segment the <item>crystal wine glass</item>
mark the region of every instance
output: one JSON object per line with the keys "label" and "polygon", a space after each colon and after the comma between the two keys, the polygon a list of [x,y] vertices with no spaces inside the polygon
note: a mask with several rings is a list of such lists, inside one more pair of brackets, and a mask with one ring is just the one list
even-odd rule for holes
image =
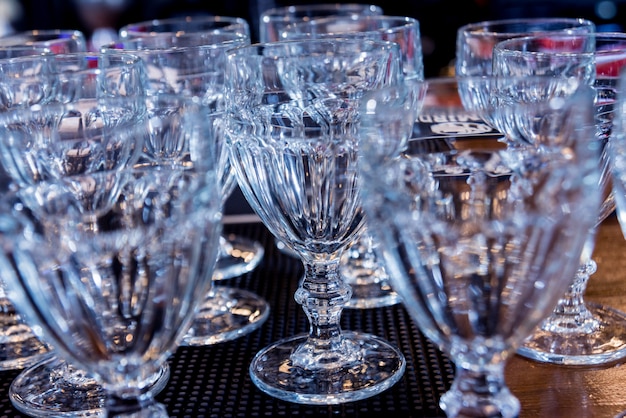
{"label": "crystal wine glass", "polygon": [[[32,109],[9,109],[3,112],[3,136],[0,146],[0,155],[3,168],[11,178],[13,186],[22,188],[42,180],[58,178],[77,172],[87,172],[133,164],[137,157],[128,158],[129,145],[125,146],[122,140],[105,142],[97,133],[102,124],[112,124],[122,116],[131,119],[142,113],[141,102],[134,102],[145,94],[145,69],[141,60],[135,56],[119,53],[104,56],[91,53],[62,54],[45,56],[45,66],[37,56],[11,60],[13,64],[21,67],[29,65],[47,70],[31,75],[32,88],[21,91],[11,88],[16,97],[46,97],[34,103],[42,106],[69,102],[75,110],[58,109],[59,114],[45,113],[47,119],[28,119],[44,113],[32,113]],[[21,372],[12,383],[10,390],[11,401],[17,409],[34,416],[89,414],[99,410],[103,399],[101,388],[94,379],[57,356],[53,355]],[[126,97],[128,101],[124,107],[120,105],[102,109],[97,101],[107,97]],[[156,390],[161,390],[170,372],[165,364],[160,374],[152,378]],[[87,112],[90,108],[98,111]],[[44,120],[51,122],[48,127]]]}
{"label": "crystal wine glass", "polygon": [[[163,406],[155,402],[151,377],[158,373],[184,336],[205,293],[211,285],[213,269],[217,259],[221,214],[216,162],[205,150],[212,152],[210,133],[204,128],[207,113],[197,103],[188,103],[176,110],[171,108],[160,120],[167,129],[169,137],[177,136],[187,150],[184,161],[142,165],[128,169],[80,174],[49,182],[44,181],[18,191],[24,205],[43,226],[43,241],[62,255],[61,269],[73,271],[74,276],[48,276],[42,281],[38,275],[50,261],[46,256],[41,262],[31,252],[18,254],[28,267],[19,269],[10,279],[12,291],[25,315],[68,360],[95,376],[104,389],[106,400],[103,407],[107,416],[167,416]],[[127,136],[143,137],[148,129],[126,127]],[[145,125],[156,121],[144,119]]]}
{"label": "crystal wine glass", "polygon": [[[224,75],[227,50],[239,45],[249,44],[249,40],[240,33],[220,33],[216,30],[211,33],[198,33],[192,32],[172,34],[165,33],[121,39],[107,48],[120,49],[136,54],[144,60],[148,69],[150,93],[161,92],[201,97],[207,106],[219,110],[224,108]],[[264,298],[248,290],[224,285],[212,286],[205,303],[198,313],[195,321],[183,343],[196,346],[228,341],[258,329],[269,318],[270,306]],[[219,282],[252,270],[260,263],[264,250],[259,243],[239,236],[227,235],[221,241],[221,250],[214,279]],[[228,155],[225,151],[220,165],[221,171],[222,197],[226,200],[237,185]]]}
{"label": "crystal wine glass", "polygon": [[[456,366],[454,382],[439,402],[448,417],[517,417],[521,408],[519,402],[506,386],[504,365],[539,322],[549,314],[574,274],[580,254],[591,247],[589,229],[594,224],[599,204],[597,143],[593,138],[593,93],[582,83],[548,77],[461,77],[426,80],[426,93],[418,121],[406,146],[397,146],[405,139],[389,135],[388,119],[396,110],[374,93],[363,102],[366,107],[361,123],[360,168],[364,204],[374,237],[380,240],[382,253],[394,285],[411,316],[423,333],[447,354]],[[497,132],[488,122],[496,120]]]}
{"label": "crystal wine glass", "polygon": [[403,375],[406,360],[398,349],[379,337],[363,333],[341,331],[340,314],[351,295],[350,287],[343,279],[339,270],[342,253],[361,230],[364,223],[357,184],[358,103],[364,91],[402,83],[400,55],[397,44],[358,39],[306,39],[253,45],[234,49],[228,56],[227,73],[228,100],[227,141],[238,182],[246,199],[273,235],[289,245],[302,259],[306,271],[294,296],[309,318],[310,333],[291,336],[273,343],[256,354],[249,367],[252,380],[263,391],[282,400],[307,404],[336,404],[370,397],[390,387]]}
{"label": "crystal wine glass", "polygon": [[542,18],[525,18],[494,20],[472,23],[460,27],[457,31],[455,70],[456,76],[470,76],[489,75],[492,71],[492,54],[493,48],[498,42],[515,37],[556,31],[568,33],[595,33],[595,25],[591,20],[576,18]]}
{"label": "crystal wine glass", "polygon": [[[0,112],[13,108],[25,107],[50,100],[53,80],[42,80],[42,76],[48,74],[48,58],[39,56],[52,54],[56,51],[75,50],[85,46],[79,42],[81,32],[72,33],[72,37],[66,38],[63,33],[58,38],[46,31],[45,41],[38,37],[32,42],[28,31],[18,38],[17,34],[12,37],[0,38],[0,77],[2,85],[0,89]],[[11,302],[6,296],[2,285],[0,285],[0,304],[1,308],[0,321],[3,325],[0,335],[0,370],[19,369],[29,366],[40,360],[42,356],[48,353],[48,347],[34,336],[30,329],[22,321]],[[0,179],[3,194],[10,186],[10,179],[4,170],[0,167]],[[31,57],[22,61],[19,57]]]}
{"label": "crystal wine glass", "polygon": [[[354,17],[376,15],[383,15],[383,10],[379,6],[371,4],[345,3],[315,3],[311,4],[298,4],[271,8],[262,12],[259,17],[259,42],[273,42],[283,40],[282,36],[286,35],[285,28],[301,22],[306,22],[310,20],[335,16]],[[298,258],[298,254],[290,250],[290,248],[278,239],[275,240],[276,246],[282,253]],[[355,24],[350,26],[341,28],[344,30],[354,29]],[[378,266],[374,265],[372,269],[379,270]],[[391,299],[393,299],[393,293],[391,293]],[[346,258],[350,255],[346,253]],[[376,260],[372,260],[375,265]]]}
{"label": "crystal wine glass", "polygon": [[384,13],[380,6],[369,4],[347,3],[314,3],[312,4],[299,4],[277,7],[268,9],[262,12],[259,18],[259,42],[272,42],[281,40],[281,33],[285,26],[298,22],[306,21],[315,18],[323,18],[333,16],[360,17],[358,16],[380,15]]}
{"label": "crystal wine glass", "polygon": [[[406,80],[423,80],[424,73],[419,22],[414,18],[402,16],[374,15],[350,15],[315,18],[296,22],[286,25],[279,31],[280,39],[289,40],[296,39],[341,37],[360,38],[394,42],[399,45],[402,56],[403,73]],[[377,244],[365,228],[346,251],[342,262],[341,273],[352,288],[352,297],[345,307],[361,309],[390,306],[400,302],[399,296],[393,289],[383,263],[376,253]]]}
{"label": "crystal wine glass", "polygon": [[[593,85],[596,93],[595,107],[596,111],[596,137],[603,147],[600,162],[602,173],[598,186],[603,194],[603,202],[598,213],[596,227],[614,210],[615,204],[611,189],[608,161],[605,147],[612,133],[615,103],[617,98],[617,76],[626,62],[626,33],[596,33],[571,35],[547,34],[516,38],[498,43],[493,50],[493,72],[499,74],[526,75],[543,74],[576,78]],[[610,307],[584,301],[584,294],[589,278],[596,270],[596,263],[590,258],[580,259],[580,265],[568,289],[555,308],[553,312],[518,350],[519,354],[538,361],[561,364],[580,365],[606,364],[626,356],[626,314]]]}

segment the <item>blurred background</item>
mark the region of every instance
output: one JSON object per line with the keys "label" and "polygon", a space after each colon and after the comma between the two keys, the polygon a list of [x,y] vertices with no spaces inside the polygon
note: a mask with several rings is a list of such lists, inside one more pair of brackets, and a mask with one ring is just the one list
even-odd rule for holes
{"label": "blurred background", "polygon": [[[295,4],[324,3],[323,1],[233,0],[212,1],[190,0],[0,0],[0,36],[15,31],[39,29],[79,29],[96,44],[108,41],[122,25],[147,20],[187,15],[208,14],[243,17],[250,23],[254,42],[258,32],[258,15],[268,8]],[[386,14],[412,16],[420,21],[424,55],[425,75],[430,77],[449,73],[454,58],[456,30],[465,23],[502,18],[527,17],[579,17],[593,20],[601,31],[622,31],[626,23],[626,0],[412,0],[401,5],[396,2],[372,3],[381,6]]]}

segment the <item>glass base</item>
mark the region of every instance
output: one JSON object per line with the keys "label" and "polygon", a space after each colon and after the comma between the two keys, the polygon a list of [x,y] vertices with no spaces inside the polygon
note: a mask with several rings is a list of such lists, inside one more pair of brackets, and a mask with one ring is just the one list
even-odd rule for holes
{"label": "glass base", "polygon": [[401,302],[400,296],[392,289],[388,278],[385,273],[377,270],[369,271],[348,272],[349,269],[342,267],[341,272],[347,284],[349,284],[352,290],[352,295],[349,301],[344,306],[345,308],[360,309],[367,309],[391,306]]}
{"label": "glass base", "polygon": [[0,337],[0,371],[13,370],[19,370],[37,363],[42,360],[45,356],[49,355],[49,348],[44,344],[35,336],[27,325],[19,324],[4,329]]}
{"label": "glass base", "polygon": [[270,310],[269,305],[262,297],[246,290],[223,286],[214,286],[214,295],[208,298],[197,313],[191,328],[182,343],[183,345],[194,346],[210,345],[231,340],[247,334],[257,329],[267,320]]}
{"label": "glass base", "polygon": [[[24,323],[10,300],[4,296],[0,296],[0,371],[13,370],[18,370],[32,365],[39,361],[45,356],[49,354],[49,348],[36,337],[29,326]],[[0,291],[4,294],[3,290]]]}
{"label": "glass base", "polygon": [[394,385],[402,376],[406,367],[405,358],[399,350],[386,341],[373,335],[351,332],[343,332],[344,338],[352,342],[357,349],[348,364],[333,364],[326,367],[316,367],[312,370],[294,366],[290,357],[298,347],[307,340],[308,335],[300,335],[278,341],[257,353],[252,361],[249,369],[252,380],[257,387],[266,393],[281,400],[302,404],[321,405],[339,404],[364,399],[379,394]]}
{"label": "glass base", "polygon": [[626,357],[626,314],[611,308],[587,302],[586,306],[590,315],[580,327],[588,331],[579,331],[578,327],[568,329],[563,327],[551,332],[543,327],[536,330],[516,352],[520,355],[541,362],[568,365],[598,365],[610,363]]}
{"label": "glass base", "polygon": [[264,255],[264,249],[260,243],[234,234],[230,234],[222,238],[220,251],[213,278],[215,280],[224,280],[240,276],[251,271],[258,266]]}
{"label": "glass base", "polygon": [[[74,368],[55,356],[51,354],[48,358],[24,370],[15,378],[10,387],[9,396],[14,407],[21,412],[30,416],[46,418],[51,416],[64,417],[86,417],[105,416],[104,406],[106,399],[106,395],[102,387],[91,377],[84,372]],[[155,395],[164,389],[169,379],[170,371],[167,361],[162,367],[159,374],[154,377],[152,391]]]}

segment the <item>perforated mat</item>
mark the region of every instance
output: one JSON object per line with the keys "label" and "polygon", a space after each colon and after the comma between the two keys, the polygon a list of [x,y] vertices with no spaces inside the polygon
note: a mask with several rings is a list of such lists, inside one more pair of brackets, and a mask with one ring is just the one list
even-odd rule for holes
{"label": "perforated mat", "polygon": [[[346,309],[342,316],[343,329],[371,333],[386,339],[400,348],[408,361],[404,377],[390,389],[369,399],[345,404],[321,407],[288,403],[266,395],[253,384],[248,373],[249,362],[259,350],[281,338],[308,331],[306,316],[293,297],[303,270],[301,262],[277,250],[273,238],[261,223],[227,225],[224,230],[259,240],[265,247],[265,258],[254,271],[238,278],[223,281],[224,285],[246,288],[264,297],[271,306],[270,316],[260,329],[232,341],[205,347],[180,347],[170,360],[171,376],[167,386],[157,398],[167,406],[171,417],[331,417],[379,417],[383,414],[393,418],[412,417],[443,417],[443,413],[438,407],[438,399],[449,387],[453,378],[453,367],[449,360],[420,333],[401,305],[366,310]],[[18,371],[0,372],[0,418],[24,416],[12,407],[8,396],[9,385]]]}

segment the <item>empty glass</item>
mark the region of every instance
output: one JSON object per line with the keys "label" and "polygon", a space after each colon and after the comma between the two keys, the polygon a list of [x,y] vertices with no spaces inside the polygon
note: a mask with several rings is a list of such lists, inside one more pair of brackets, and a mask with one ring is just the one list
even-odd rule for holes
{"label": "empty glass", "polygon": [[[593,136],[593,95],[589,87],[569,80],[552,78],[463,77],[427,80],[423,106],[408,144],[404,129],[390,134],[389,122],[399,112],[382,92],[372,92],[363,102],[360,149],[360,172],[364,203],[373,236],[381,242],[381,250],[394,287],[420,330],[449,356],[457,367],[454,382],[439,404],[449,417],[518,417],[521,404],[506,386],[504,365],[534,328],[551,311],[574,274],[581,251],[590,251],[589,229],[595,222],[599,205],[598,166],[599,150]],[[498,131],[489,125],[495,120]]]}
{"label": "empty glass", "polygon": [[[46,77],[50,70],[48,58],[35,56],[52,54],[57,51],[73,51],[85,48],[85,44],[80,42],[82,34],[78,32],[72,32],[70,37],[64,36],[66,32],[56,31],[46,31],[44,37],[34,36],[29,32],[0,39],[0,112],[14,108],[25,107],[39,103],[44,103],[51,99],[53,79]],[[48,352],[48,347],[36,338],[23,322],[4,292],[3,287],[0,283],[0,304],[1,308],[0,321],[3,325],[0,334],[0,369],[3,370],[27,367],[40,360],[42,356]],[[0,179],[3,194],[10,186],[10,178],[0,166]],[[23,61],[18,58],[26,56],[32,57]]]}
{"label": "empty glass", "polygon": [[[295,39],[343,37],[369,39],[393,42],[399,45],[402,58],[402,70],[406,80],[423,80],[424,73],[419,22],[412,17],[379,15],[346,15],[315,18],[291,23],[280,30],[280,39],[288,40]],[[354,308],[372,308],[393,305],[400,302],[400,298],[392,287],[383,262],[376,254],[377,244],[365,228],[345,253],[341,268],[341,272],[352,288],[352,297],[345,307]]]}
{"label": "empty glass", "polygon": [[[90,53],[63,54],[40,57],[26,57],[11,60],[11,64],[19,68],[39,68],[44,69],[25,78],[22,90],[11,87],[12,99],[43,97],[32,103],[41,106],[65,103],[71,104],[71,109],[56,108],[56,112],[44,112],[42,107],[23,106],[23,109],[8,109],[2,113],[2,139],[0,146],[0,156],[3,168],[11,179],[13,187],[29,187],[41,181],[57,179],[72,175],[122,167],[135,163],[139,149],[118,135],[102,139],[100,130],[103,125],[110,126],[124,120],[132,120],[143,113],[144,102],[135,100],[145,95],[145,69],[141,60],[134,56],[117,52],[106,56]],[[99,409],[103,400],[100,386],[82,370],[77,369],[56,356],[52,356],[22,371],[12,383],[10,390],[11,401],[16,408],[29,414],[41,416],[68,414],[88,414]],[[162,388],[162,379],[167,379],[168,372],[166,364],[160,374],[151,378],[156,388]],[[120,98],[120,102],[104,104],[97,101],[115,97]]]}
{"label": "empty glass", "polygon": [[[77,173],[18,189],[21,206],[28,210],[39,225],[42,236],[36,241],[28,236],[19,242],[28,252],[19,253],[20,266],[9,279],[13,293],[30,322],[38,327],[59,353],[97,378],[104,390],[106,401],[102,406],[108,415],[148,413],[166,417],[164,407],[154,403],[154,376],[159,374],[168,357],[178,346],[192,322],[197,308],[211,284],[219,243],[221,212],[213,131],[209,124],[210,112],[197,102],[176,97],[168,102],[159,97],[158,111],[133,117],[110,130],[104,126],[101,138],[126,137],[126,144],[141,145],[145,139],[154,143],[156,135],[150,125],[160,124],[160,136],[180,143],[180,158],[156,162],[146,155],[132,168]],[[52,263],[58,261],[63,274],[40,277]],[[51,260],[44,253],[51,250],[60,260]],[[41,254],[34,255],[32,249],[44,246]],[[156,99],[152,96],[145,108],[150,109]],[[108,108],[116,101],[106,100]]]}
{"label": "empty glass", "polygon": [[246,199],[272,233],[300,256],[306,270],[294,297],[309,317],[310,327],[308,334],[295,335],[275,342],[255,355],[250,366],[251,379],[261,390],[280,399],[305,404],[336,404],[370,397],[390,387],[403,375],[406,360],[399,350],[379,337],[358,332],[343,332],[340,325],[341,312],[351,295],[350,287],[343,279],[339,270],[342,253],[363,227],[364,215],[360,205],[357,174],[358,104],[365,91],[402,83],[399,48],[396,44],[364,40],[326,40],[309,39],[253,45],[234,49],[229,53],[226,78],[228,95],[227,141],[238,182]]}
{"label": "empty glass", "polygon": [[[596,137],[603,149],[599,162],[602,174],[598,186],[602,193],[603,201],[597,216],[596,227],[615,209],[615,202],[612,194],[608,158],[605,147],[612,134],[615,104],[617,99],[617,76],[624,65],[626,54],[626,34],[618,33],[571,34],[544,34],[507,40],[497,44],[493,52],[493,73],[521,76],[539,74],[579,79],[593,86],[595,91]],[[520,348],[517,353],[538,361],[562,364],[585,365],[610,363],[626,356],[626,314],[610,307],[584,301],[584,294],[589,278],[596,270],[596,263],[590,258],[582,259],[570,286],[552,313]]]}

